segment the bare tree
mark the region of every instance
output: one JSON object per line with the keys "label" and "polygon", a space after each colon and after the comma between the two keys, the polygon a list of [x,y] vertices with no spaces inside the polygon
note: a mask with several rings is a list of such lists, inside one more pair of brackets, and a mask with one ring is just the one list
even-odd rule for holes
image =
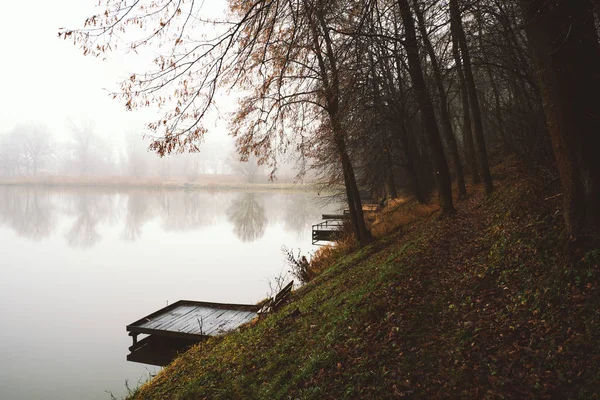
{"label": "bare tree", "polygon": [[38,171],[45,166],[48,160],[52,155],[54,151],[54,146],[51,135],[47,129],[41,125],[29,124],[30,125],[19,126],[14,134],[19,135],[20,149],[21,156],[27,174],[37,175]]}
{"label": "bare tree", "polygon": [[[233,127],[239,151],[245,159],[253,152],[260,164],[269,163],[275,173],[277,152],[321,124],[320,132],[335,143],[343,167],[348,203],[357,239],[363,244],[373,240],[365,224],[360,197],[351,161],[346,148],[341,94],[342,76],[340,71],[347,44],[332,37],[332,23],[348,24],[353,21],[343,17],[346,5],[322,0],[274,3],[266,0],[230,2],[229,7],[236,21],[230,22],[221,21],[219,33],[210,39],[191,38],[189,33],[201,19],[193,17],[197,11],[194,4],[176,4],[166,0],[144,4],[137,2],[130,5],[123,0],[107,1],[106,11],[87,20],[82,30],[59,32],[64,39],[72,37],[82,45],[85,54],[101,55],[110,50],[117,31],[131,25],[151,25],[151,34],[130,44],[132,50],[159,40],[170,45],[170,53],[156,58],[157,70],[140,75],[134,75],[122,85],[122,95],[128,108],[154,103],[172,106],[172,110],[157,122],[149,124],[149,128],[157,133],[150,147],[161,155],[187,150],[196,151],[198,143],[206,131],[201,122],[212,105],[219,85],[241,86],[252,93],[243,100]],[[161,92],[170,89],[172,96],[160,96]]]}
{"label": "bare tree", "polygon": [[430,39],[425,20],[424,14],[417,0],[413,0],[413,6],[424,46],[430,61],[438,94],[440,115],[445,139],[449,148],[452,161],[454,165],[456,173],[459,197],[463,197],[467,194],[466,189],[462,164],[460,158],[458,147],[452,126],[451,118],[449,113],[447,95],[441,68],[437,58],[436,52]]}
{"label": "bare tree", "polygon": [[598,76],[600,69],[600,49],[591,4],[588,0],[547,2],[539,0],[521,0],[527,34],[536,64],[543,95],[545,112],[562,184],[566,225],[572,239],[586,242],[590,236],[599,237],[600,231],[600,161],[596,153],[600,146],[600,80]]}
{"label": "bare tree", "polygon": [[421,65],[414,21],[408,0],[398,0],[398,4],[404,25],[405,33],[405,40],[404,44],[407,52],[410,73],[414,90],[415,90],[424,127],[430,146],[438,191],[441,206],[444,213],[450,213],[454,211],[451,186],[450,175],[437,124],[433,105],[426,86]]}
{"label": "bare tree", "polygon": [[70,128],[72,136],[71,151],[70,165],[67,170],[75,170],[78,175],[85,176],[97,175],[110,172],[114,165],[112,161],[112,151],[104,139],[101,138],[95,131],[95,127],[92,121],[86,120],[78,124],[73,121],[70,122]]}
{"label": "bare tree", "polygon": [[455,38],[455,43],[458,43],[462,60],[467,91],[472,118],[474,131],[474,135],[477,153],[477,158],[479,161],[479,167],[485,186],[485,190],[488,195],[492,193],[493,189],[492,179],[489,167],[487,151],[483,132],[483,128],[480,105],[472,69],[470,52],[463,27],[461,14],[457,0],[449,0],[450,11],[451,15],[451,26],[452,34]]}
{"label": "bare tree", "polygon": [[264,170],[262,166],[258,165],[257,158],[251,154],[245,161],[240,161],[238,154],[234,152],[227,158],[227,163],[234,172],[235,173],[244,177],[247,183],[255,183],[259,175],[263,175],[263,179],[267,179],[264,175]]}
{"label": "bare tree", "polygon": [[39,124],[29,123],[31,124],[20,124],[8,133],[3,136],[0,142],[0,161],[5,175],[37,175],[38,171],[46,166],[51,157],[54,153],[55,147],[50,133],[47,128]]}

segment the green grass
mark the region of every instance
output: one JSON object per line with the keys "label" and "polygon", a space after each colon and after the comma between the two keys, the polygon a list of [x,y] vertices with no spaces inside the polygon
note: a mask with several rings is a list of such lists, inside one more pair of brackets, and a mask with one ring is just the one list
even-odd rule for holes
{"label": "green grass", "polygon": [[558,204],[543,202],[532,179],[522,176],[500,180],[493,198],[484,199],[477,187],[473,196],[459,204],[456,216],[423,218],[338,261],[309,284],[292,294],[291,302],[280,311],[224,337],[211,339],[182,355],[147,384],[137,390],[133,399],[348,399],[423,398],[591,398],[600,388],[600,328],[598,285],[598,251],[591,251],[577,263],[565,263],[562,254],[562,223]]}

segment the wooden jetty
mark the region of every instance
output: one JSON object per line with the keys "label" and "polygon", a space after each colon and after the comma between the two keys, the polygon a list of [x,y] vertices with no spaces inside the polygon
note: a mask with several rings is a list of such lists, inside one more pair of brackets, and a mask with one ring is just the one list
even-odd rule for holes
{"label": "wooden jetty", "polygon": [[[324,221],[318,224],[312,225],[312,245],[320,245],[324,242],[330,242],[334,241],[339,237],[339,233],[345,221],[350,218],[350,214],[349,210],[344,210],[342,214],[322,214],[322,218]],[[379,209],[379,205],[375,203],[363,203],[363,212],[368,213],[375,212]]]}
{"label": "wooden jetty", "polygon": [[[199,342],[211,336],[215,336],[229,332],[252,320],[260,314],[275,310],[284,303],[293,286],[293,281],[287,285],[274,297],[263,304],[249,305],[213,303],[184,300],[178,301],[126,326],[126,330],[133,339],[133,344],[129,348],[131,353],[127,356],[127,360],[142,363],[162,366],[168,364],[177,354],[185,351],[194,344]],[[148,335],[139,340],[138,335]]]}
{"label": "wooden jetty", "polygon": [[344,221],[343,219],[328,219],[320,223],[312,226],[312,244],[317,246],[321,242],[330,242],[335,240],[339,235],[339,233],[343,225]]}
{"label": "wooden jetty", "polygon": [[[126,329],[133,340],[127,360],[155,365],[166,365],[179,353],[210,336],[214,336],[231,331],[255,318],[260,310],[261,305],[245,305],[213,303],[181,300],[155,312],[127,326]],[[139,334],[149,335],[138,341]]]}
{"label": "wooden jetty", "polygon": [[151,314],[127,326],[126,329],[133,338],[135,347],[138,334],[144,334],[164,336],[185,339],[201,339],[207,336],[214,336],[234,329],[257,316],[260,306],[256,305],[244,305],[201,302],[185,300],[181,300]]}
{"label": "wooden jetty", "polygon": [[199,342],[199,340],[170,338],[155,335],[151,335],[138,342],[138,346],[127,355],[127,361],[158,366],[166,366],[179,354],[186,352],[191,347]]}

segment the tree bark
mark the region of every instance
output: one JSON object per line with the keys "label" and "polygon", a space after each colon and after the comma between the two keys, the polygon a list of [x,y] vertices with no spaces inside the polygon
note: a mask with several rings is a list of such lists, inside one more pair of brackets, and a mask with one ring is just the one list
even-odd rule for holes
{"label": "tree bark", "polygon": [[470,55],[468,47],[457,0],[449,0],[451,19],[451,31],[453,35],[458,43],[462,57],[466,84],[472,113],[475,142],[477,149],[477,158],[479,162],[479,167],[484,183],[485,191],[488,196],[493,192],[493,185],[489,166],[487,153],[483,131],[483,126],[479,101],[471,65]]}
{"label": "tree bark", "polygon": [[358,242],[362,245],[366,245],[372,242],[373,238],[371,232],[366,226],[364,219],[364,215],[360,195],[351,161],[347,151],[344,138],[341,132],[341,125],[336,118],[332,118],[333,132],[336,146],[340,155],[342,166],[350,215]]}
{"label": "tree bark", "polygon": [[405,40],[404,45],[406,49],[409,67],[409,71],[419,106],[432,157],[432,162],[435,173],[440,205],[444,214],[455,212],[453,204],[450,175],[437,124],[433,105],[425,84],[421,62],[419,56],[419,52],[414,21],[408,0],[398,0],[398,4],[405,29]]}
{"label": "tree bark", "polygon": [[573,241],[580,243],[600,237],[600,158],[597,153],[600,148],[600,50],[597,33],[594,25],[592,5],[589,0],[564,0],[549,2],[538,0],[520,0],[530,48],[536,65],[543,98],[547,123],[563,189],[564,216],[569,235]]}
{"label": "tree bark", "polygon": [[460,158],[458,147],[452,127],[450,116],[448,110],[448,103],[441,70],[432,44],[429,38],[425,24],[423,13],[419,6],[417,0],[413,0],[413,3],[420,31],[424,45],[430,59],[439,98],[442,123],[444,135],[449,148],[451,157],[456,171],[457,184],[459,197],[464,198],[467,194],[465,183],[463,168]]}

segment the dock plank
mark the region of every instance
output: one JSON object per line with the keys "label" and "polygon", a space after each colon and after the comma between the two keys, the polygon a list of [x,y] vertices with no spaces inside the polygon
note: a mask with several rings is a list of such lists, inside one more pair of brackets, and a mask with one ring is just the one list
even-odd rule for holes
{"label": "dock plank", "polygon": [[179,332],[193,333],[197,333],[206,334],[206,328],[214,316],[219,314],[223,312],[223,310],[217,310],[219,309],[209,312],[199,313],[194,316],[183,321],[179,321],[175,326],[170,327],[171,330]]}
{"label": "dock plank", "polygon": [[254,305],[238,305],[184,301],[179,301],[127,326],[126,330],[134,334],[148,334],[187,338],[199,338],[220,334],[232,330],[256,317],[259,307]]}
{"label": "dock plank", "polygon": [[151,329],[161,329],[165,326],[172,322],[182,318],[185,318],[187,314],[193,313],[196,308],[195,306],[183,306],[170,312],[166,313],[148,321],[140,326]]}
{"label": "dock plank", "polygon": [[177,331],[181,331],[183,327],[188,325],[192,321],[196,323],[200,319],[203,321],[211,315],[219,311],[218,309],[213,309],[205,307],[197,307],[193,313],[187,315],[183,318],[178,319],[169,324],[165,325],[162,329]]}
{"label": "dock plank", "polygon": [[230,330],[245,323],[250,321],[254,318],[255,314],[244,311],[239,311],[237,314],[228,316],[228,318],[222,318],[218,324],[214,324],[212,329],[206,333],[209,335],[216,335]]}
{"label": "dock plank", "polygon": [[197,320],[190,321],[179,329],[180,332],[191,333],[203,331],[201,332],[207,336],[212,327],[214,323],[218,323],[219,318],[225,314],[228,314],[232,312],[232,310],[218,310],[217,312],[213,313],[206,318],[201,321],[202,325],[201,330]]}

